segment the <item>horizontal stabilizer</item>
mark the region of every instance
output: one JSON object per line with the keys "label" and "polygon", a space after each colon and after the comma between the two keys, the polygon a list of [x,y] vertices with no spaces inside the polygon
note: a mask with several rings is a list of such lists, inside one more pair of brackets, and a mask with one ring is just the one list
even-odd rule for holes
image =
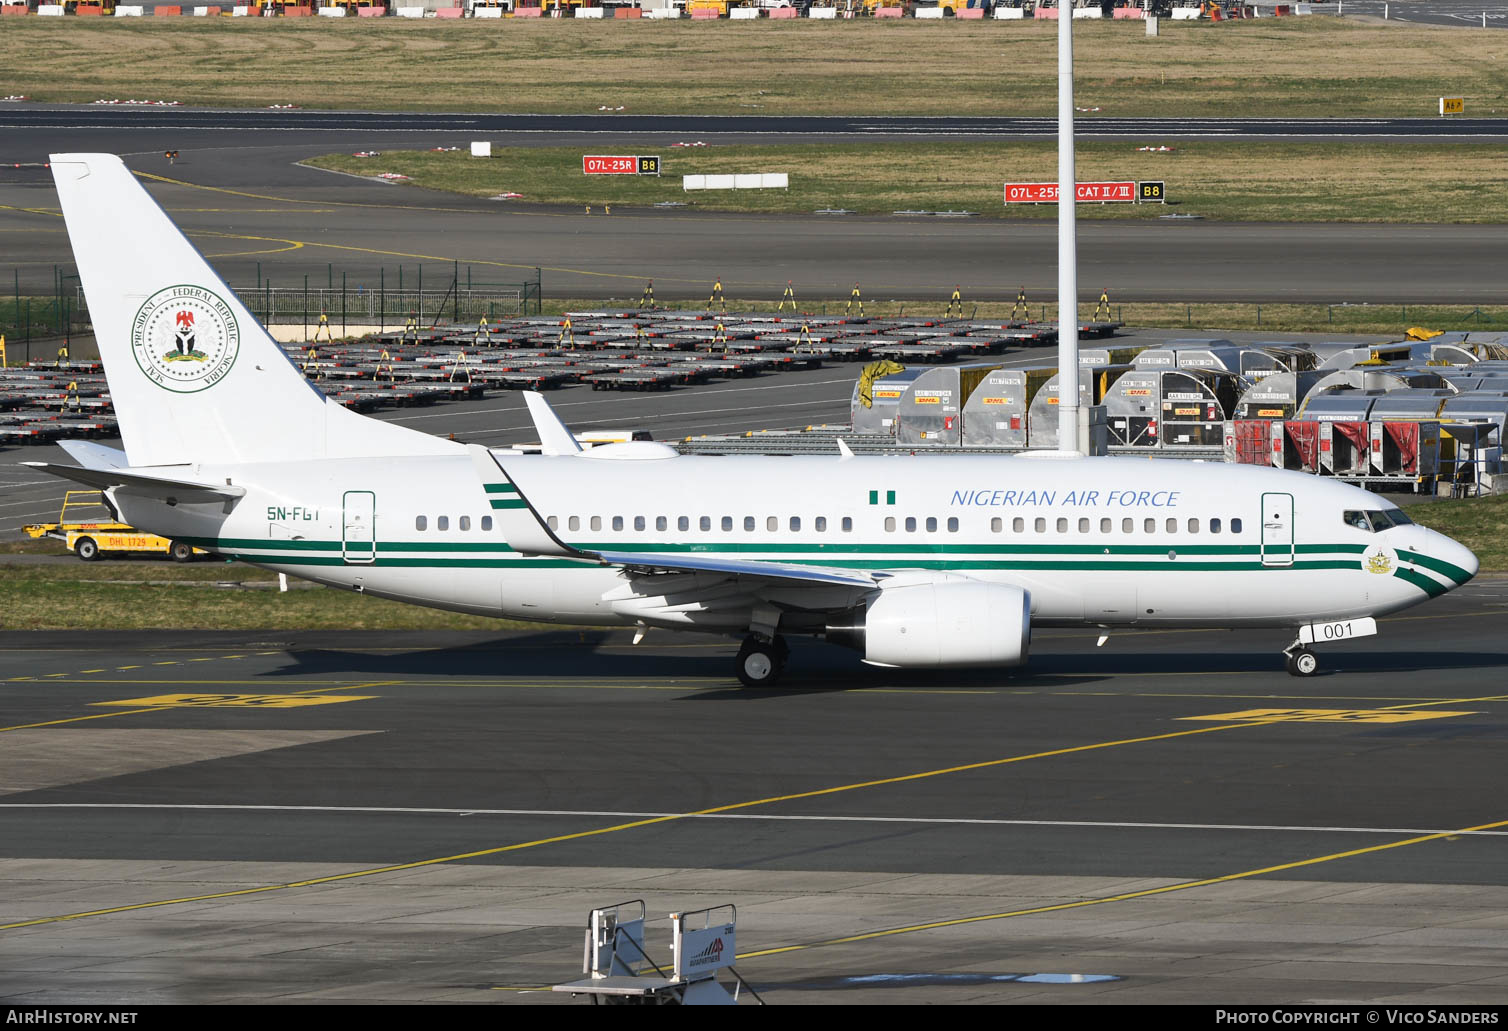
{"label": "horizontal stabilizer", "polygon": [[239,499],[246,494],[245,488],[231,485],[209,485],[160,477],[116,468],[96,469],[37,462],[27,462],[21,464],[98,489],[126,487],[158,497],[189,503],[198,503]]}
{"label": "horizontal stabilizer", "polygon": [[130,463],[124,451],[87,441],[70,440],[58,442],[59,446],[86,469],[120,469],[129,467]]}

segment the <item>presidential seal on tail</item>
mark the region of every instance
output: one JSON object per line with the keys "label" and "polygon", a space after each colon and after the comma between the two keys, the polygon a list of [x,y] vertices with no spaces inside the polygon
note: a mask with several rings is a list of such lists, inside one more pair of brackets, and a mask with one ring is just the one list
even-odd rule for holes
{"label": "presidential seal on tail", "polygon": [[239,349],[239,328],[230,306],[218,295],[201,287],[181,285],[159,290],[142,304],[132,323],[131,345],[136,362],[146,376],[164,389],[181,393],[197,392],[213,386],[231,370]]}

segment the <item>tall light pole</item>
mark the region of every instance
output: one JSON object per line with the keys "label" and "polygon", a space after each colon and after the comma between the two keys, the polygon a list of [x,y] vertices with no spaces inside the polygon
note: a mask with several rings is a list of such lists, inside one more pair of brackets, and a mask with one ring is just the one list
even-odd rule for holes
{"label": "tall light pole", "polygon": [[1079,422],[1076,232],[1076,172],[1075,168],[1072,21],[1072,0],[1059,0],[1058,65],[1058,181],[1059,188],[1058,222],[1058,308],[1059,312],[1058,365],[1059,370],[1058,451],[1077,452]]}

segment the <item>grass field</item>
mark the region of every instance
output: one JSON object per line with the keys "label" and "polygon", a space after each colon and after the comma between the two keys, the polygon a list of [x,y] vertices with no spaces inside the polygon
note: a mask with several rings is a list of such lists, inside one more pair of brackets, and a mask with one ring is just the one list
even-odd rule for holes
{"label": "grass field", "polygon": [[276,574],[242,565],[210,562],[182,565],[142,559],[123,563],[4,564],[0,570],[6,588],[0,608],[0,630],[124,630],[169,627],[177,629],[337,629],[382,630],[417,629],[492,630],[530,628],[538,624],[486,618],[414,606],[293,581],[294,588],[284,594],[274,588],[249,589],[217,583],[275,584]]}
{"label": "grass field", "polygon": [[1499,495],[1480,498],[1453,500],[1438,500],[1412,506],[1406,511],[1414,521],[1452,537],[1476,553],[1483,572],[1508,572],[1508,496]]}
{"label": "grass field", "polygon": [[[91,102],[103,98],[175,99],[185,104],[251,108],[290,103],[309,108],[594,113],[602,106],[639,114],[984,114],[1049,115],[1055,112],[1056,27],[1054,22],[807,21],[738,23],[546,21],[461,22],[299,19],[14,19],[0,33],[0,91],[43,101]],[[1075,27],[1077,103],[1107,115],[1433,115],[1439,95],[1465,96],[1468,115],[1508,111],[1507,49],[1499,33],[1314,17],[1223,23],[1164,23],[1159,37],[1147,38],[1141,22],[1081,23]]]}
{"label": "grass field", "polygon": [[[1086,301],[1077,307],[1080,320],[1123,321],[1127,326],[1187,329],[1216,334],[1241,331],[1255,331],[1311,334],[1316,342],[1340,334],[1366,334],[1401,339],[1408,328],[1418,326],[1435,330],[1508,332],[1508,305],[1340,305],[1193,303],[1120,303],[1110,297],[1107,320],[1100,304]],[[945,317],[950,299],[941,291],[935,298],[900,300],[864,296],[864,312],[871,317],[931,316]],[[542,308],[545,315],[560,315],[605,307],[634,308],[641,294],[634,290],[624,296],[592,299],[546,298]],[[965,294],[962,311],[970,318],[1011,318],[1018,312],[1010,299],[979,302]],[[848,298],[818,298],[802,293],[799,284],[795,287],[800,313],[815,315],[838,314],[848,308]],[[1027,313],[1032,320],[1057,321],[1057,308],[1049,293],[1028,295]],[[727,306],[731,318],[739,313],[772,311],[778,303],[773,299],[728,299]],[[706,300],[660,301],[660,307],[682,310],[706,310]],[[1044,352],[1044,361],[1055,361],[1055,353]]]}
{"label": "grass field", "polygon": [[[691,210],[809,213],[824,208],[873,214],[905,210],[968,210],[990,218],[1055,218],[1056,206],[1003,205],[1002,190],[1005,181],[1053,181],[1056,177],[1056,141],[932,142],[903,143],[749,145],[661,149],[662,176],[584,175],[581,147],[495,149],[492,159],[473,158],[468,152],[396,151],[369,158],[329,153],[306,163],[361,176],[394,171],[411,177],[413,185],[486,198],[507,191],[523,194],[522,203],[626,206],[678,201]],[[1076,156],[1079,181],[1164,180],[1171,204],[1080,204],[1077,213],[1084,219],[1153,219],[1176,212],[1225,221],[1294,222],[1508,222],[1508,185],[1501,146],[1178,141],[1174,153],[1142,152],[1134,141],[1079,141]],[[792,177],[790,190],[683,191],[681,175],[785,170]]]}

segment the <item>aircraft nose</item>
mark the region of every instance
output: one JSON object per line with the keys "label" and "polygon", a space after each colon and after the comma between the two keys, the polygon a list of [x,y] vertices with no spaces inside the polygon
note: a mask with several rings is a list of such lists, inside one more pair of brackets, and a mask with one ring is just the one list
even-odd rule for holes
{"label": "aircraft nose", "polygon": [[1473,552],[1455,540],[1441,534],[1436,536],[1440,537],[1439,556],[1441,560],[1462,570],[1466,577],[1459,582],[1463,584],[1473,578],[1479,570],[1479,560]]}
{"label": "aircraft nose", "polygon": [[1418,550],[1424,557],[1423,565],[1432,572],[1449,579],[1451,588],[1463,585],[1474,577],[1479,569],[1479,560],[1471,550],[1453,539],[1436,531],[1420,529],[1425,540],[1419,541]]}

